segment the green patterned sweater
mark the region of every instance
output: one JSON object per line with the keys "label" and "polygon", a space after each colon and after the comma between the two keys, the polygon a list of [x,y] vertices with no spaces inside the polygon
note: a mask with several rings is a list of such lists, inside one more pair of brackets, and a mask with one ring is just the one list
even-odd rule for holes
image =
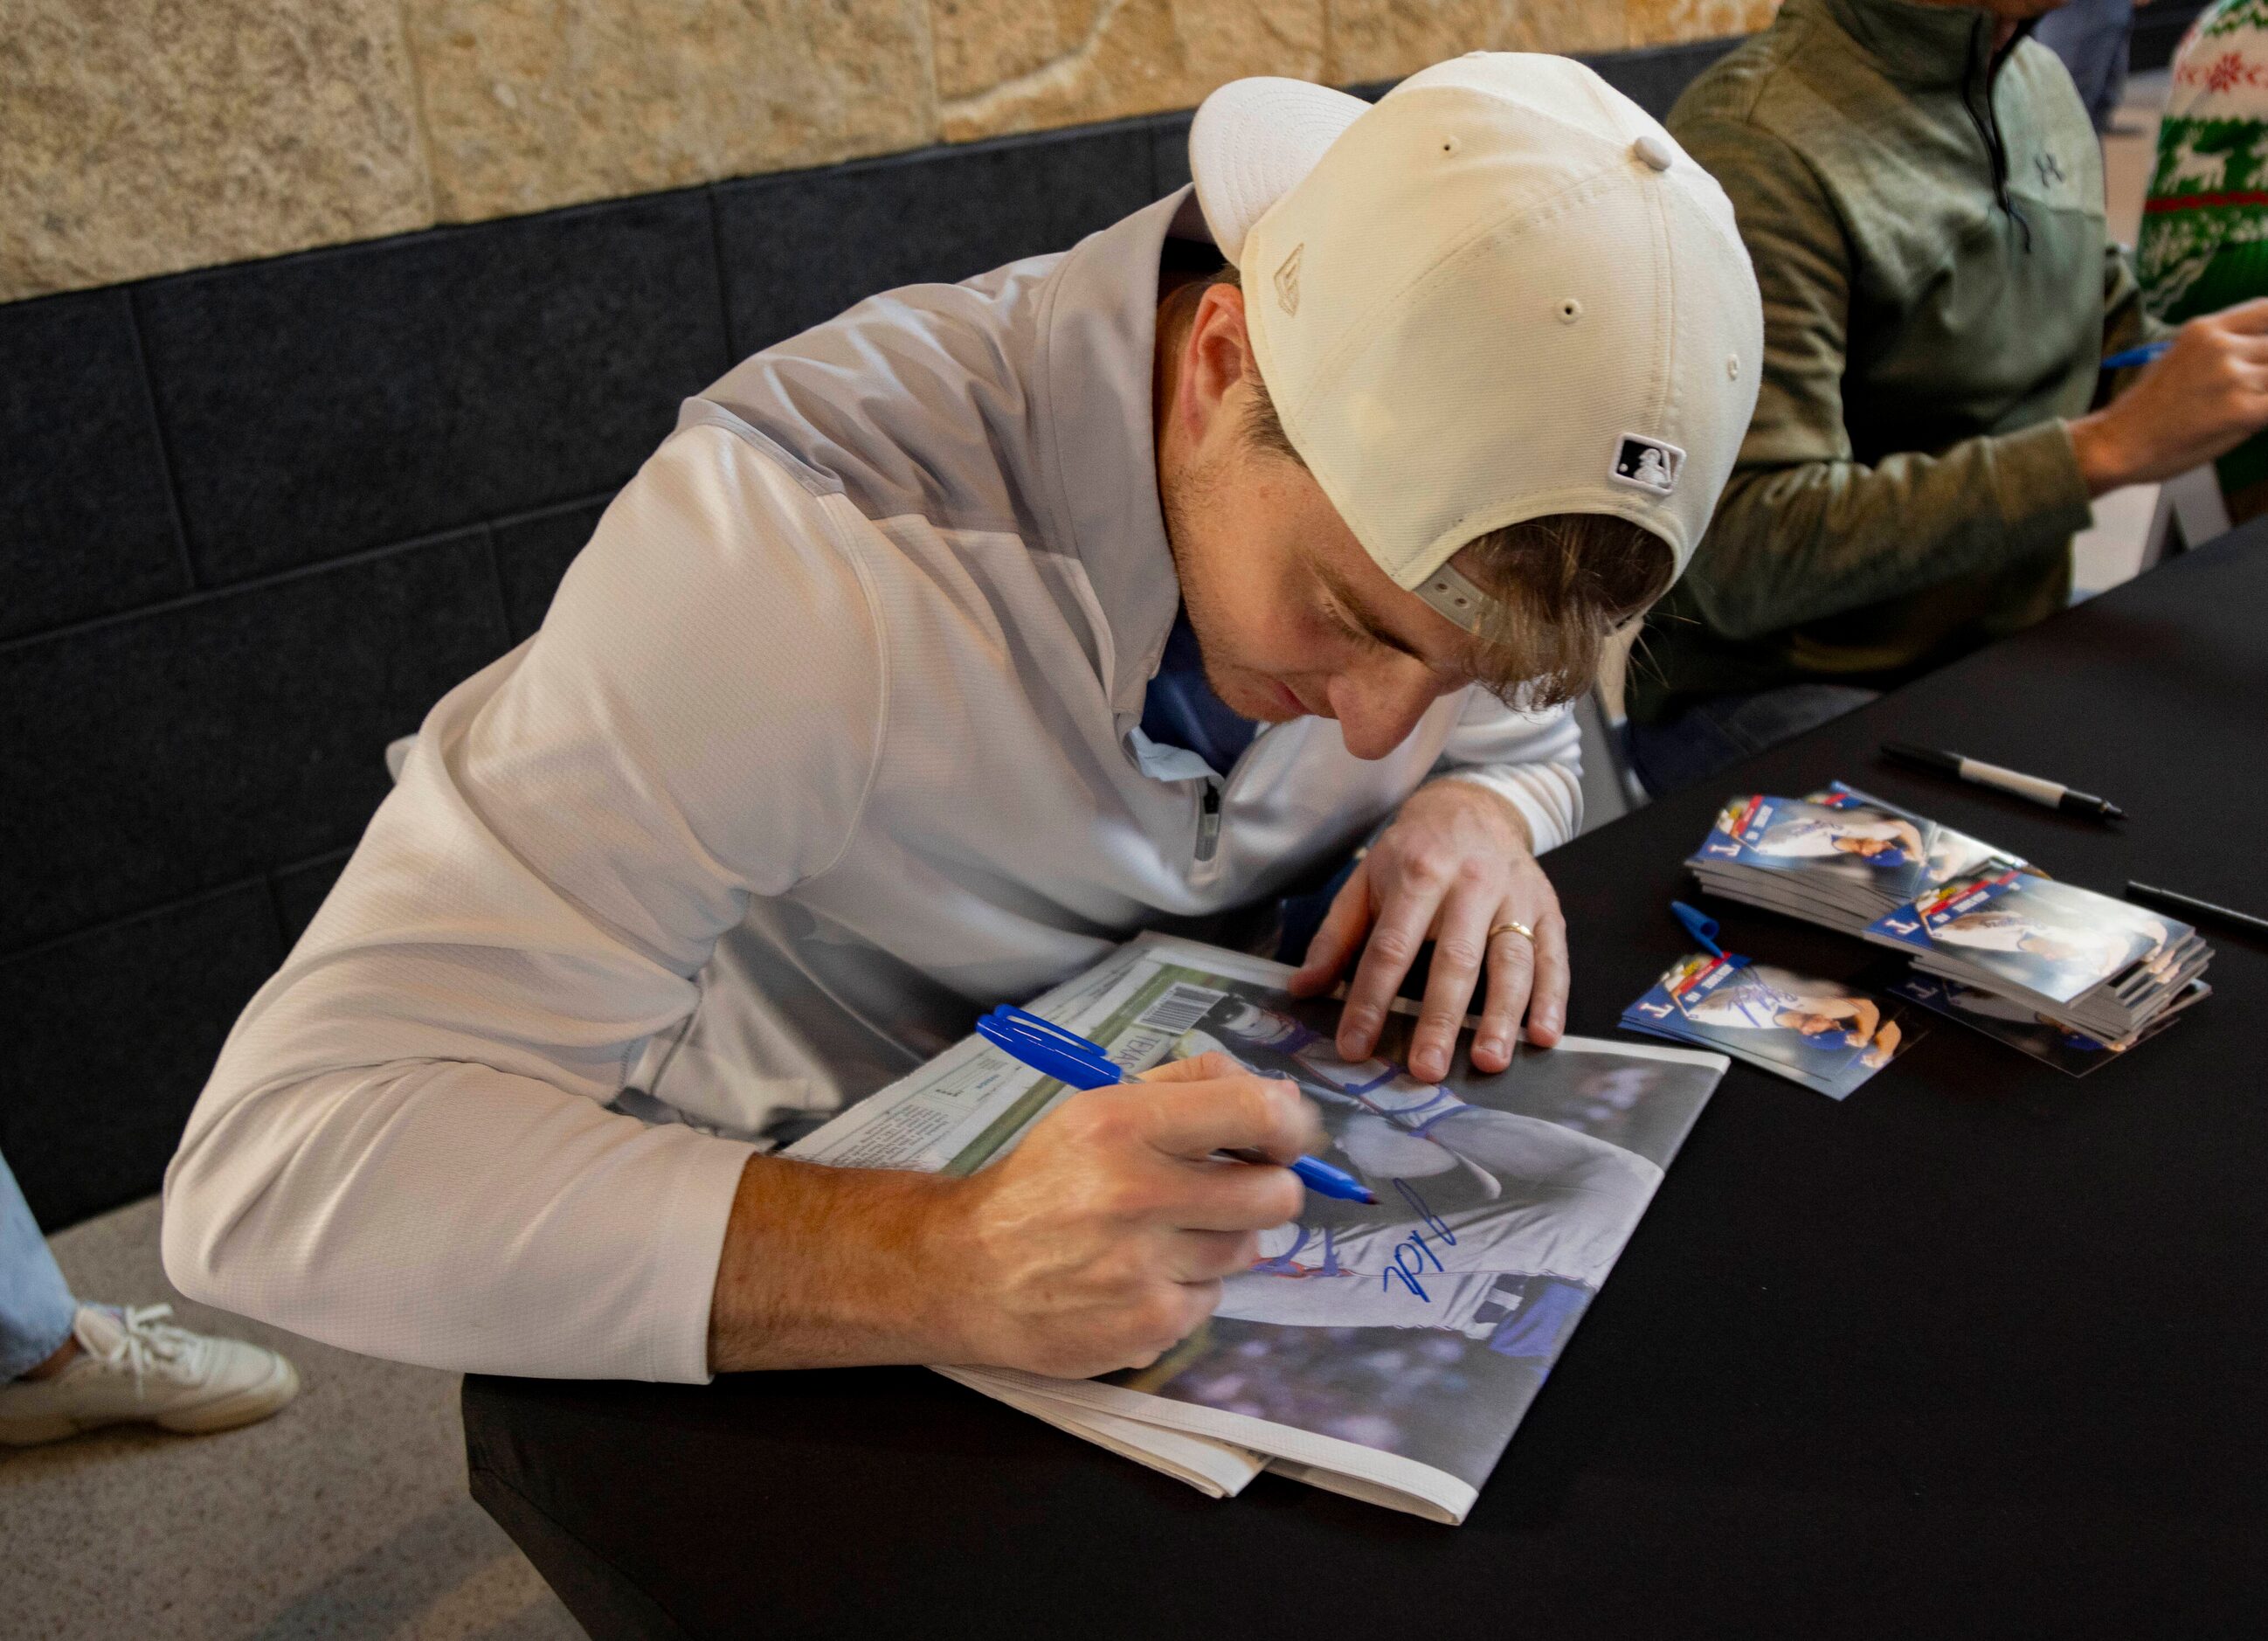
{"label": "green patterned sweater", "polygon": [[[2262,0],[2224,0],[2201,15],[2185,36],[2174,59],[2167,112],[2160,128],[2157,161],[2146,202],[2138,261],[2149,311],[2175,323],[2268,292],[2268,4]],[[2218,462],[2222,488],[2232,496],[2268,482],[2268,434],[2250,439]]]}

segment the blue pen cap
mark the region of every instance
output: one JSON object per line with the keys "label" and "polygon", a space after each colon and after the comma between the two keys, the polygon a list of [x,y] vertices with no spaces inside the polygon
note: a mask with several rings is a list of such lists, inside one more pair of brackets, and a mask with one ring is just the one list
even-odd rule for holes
{"label": "blue pen cap", "polygon": [[1672,901],[1670,909],[1686,931],[1709,953],[1720,957],[1725,954],[1718,941],[1719,926],[1717,921],[1683,901]]}
{"label": "blue pen cap", "polygon": [[1122,1080],[1123,1074],[1099,1045],[1044,1020],[1004,1005],[977,1021],[977,1034],[1020,1062],[1071,1086],[1083,1089],[1108,1085]]}

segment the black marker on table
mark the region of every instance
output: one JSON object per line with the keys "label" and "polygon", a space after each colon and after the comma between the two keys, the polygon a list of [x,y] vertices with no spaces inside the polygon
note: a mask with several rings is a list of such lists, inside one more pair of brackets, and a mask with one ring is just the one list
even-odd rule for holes
{"label": "black marker on table", "polygon": [[2101,820],[2124,819],[2125,812],[2106,799],[2070,789],[2056,782],[1966,757],[1959,754],[1895,742],[1881,743],[1881,752],[1891,761],[1999,790],[2060,811]]}
{"label": "black marker on table", "polygon": [[2172,891],[2130,880],[2126,885],[2127,899],[2150,903],[2194,920],[2222,924],[2259,938],[2268,938],[2268,920]]}

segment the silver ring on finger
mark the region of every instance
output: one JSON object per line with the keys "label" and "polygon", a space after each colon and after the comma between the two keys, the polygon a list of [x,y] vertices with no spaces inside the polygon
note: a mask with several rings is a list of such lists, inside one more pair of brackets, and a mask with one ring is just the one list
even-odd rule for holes
{"label": "silver ring on finger", "polygon": [[1491,943],[1498,935],[1508,932],[1517,934],[1533,945],[1535,938],[1534,930],[1528,925],[1515,919],[1502,922],[1492,926],[1488,932],[1487,940]]}

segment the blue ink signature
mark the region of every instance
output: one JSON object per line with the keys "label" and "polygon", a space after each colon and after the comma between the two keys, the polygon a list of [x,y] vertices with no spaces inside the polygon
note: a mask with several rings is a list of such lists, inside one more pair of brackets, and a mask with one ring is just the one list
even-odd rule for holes
{"label": "blue ink signature", "polygon": [[[1427,1241],[1424,1231],[1414,1230],[1393,1249],[1394,1266],[1381,1273],[1381,1288],[1387,1287],[1398,1277],[1407,1291],[1424,1302],[1431,1301],[1419,1278],[1427,1274],[1426,1264],[1430,1260],[1433,1273],[1445,1271],[1445,1266]],[[1457,1239],[1406,1180],[1396,1177],[1391,1183],[1415,1211],[1425,1226],[1447,1245],[1454,1247]]]}

